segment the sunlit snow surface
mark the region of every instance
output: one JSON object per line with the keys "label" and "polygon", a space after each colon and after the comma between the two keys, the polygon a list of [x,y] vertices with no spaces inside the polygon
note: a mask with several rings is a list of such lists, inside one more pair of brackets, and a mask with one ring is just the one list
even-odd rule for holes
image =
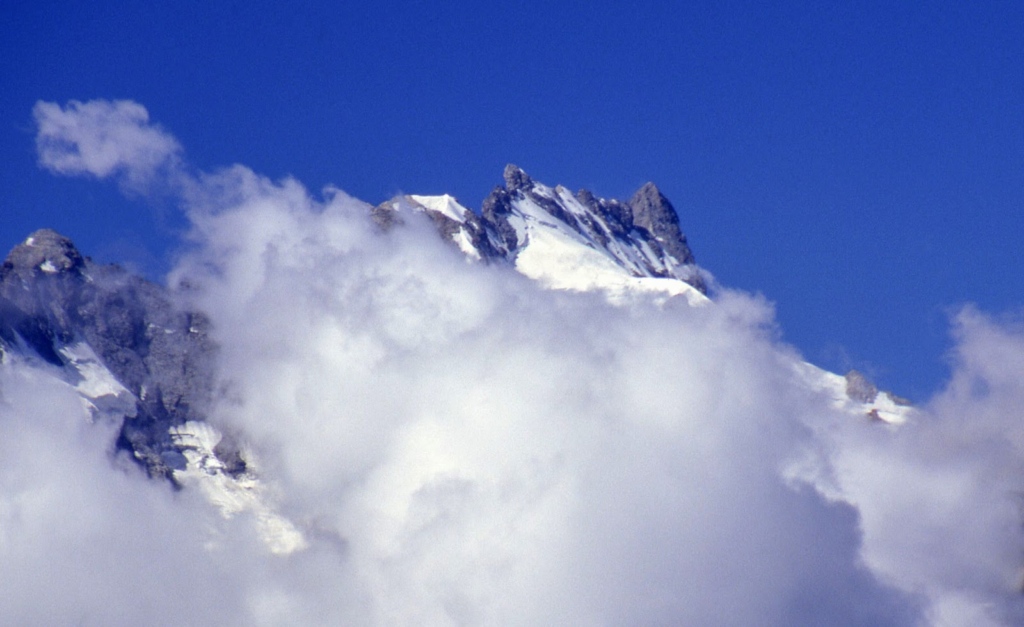
{"label": "sunlit snow surface", "polygon": [[515,260],[515,267],[519,272],[549,288],[576,291],[603,291],[611,303],[621,304],[639,296],[652,296],[662,300],[681,294],[692,305],[704,304],[709,300],[696,289],[679,279],[655,277],[636,276],[624,267],[622,258],[616,258],[563,223],[552,217],[534,202],[525,199],[514,202],[515,213],[508,220],[517,231],[521,249]]}
{"label": "sunlit snow surface", "polygon": [[831,399],[833,407],[855,416],[873,419],[891,425],[901,425],[913,416],[916,410],[907,404],[897,402],[890,392],[878,391],[874,399],[868,402],[860,402],[847,395],[847,379],[842,376],[832,373],[806,362],[797,362],[795,367],[802,380],[806,382],[810,388],[826,395]]}
{"label": "sunlit snow surface", "polygon": [[215,456],[214,449],[222,438],[222,434],[207,423],[191,421],[171,429],[172,439],[180,446],[187,461],[187,467],[183,470],[175,470],[174,476],[182,485],[197,487],[210,502],[217,506],[226,518],[243,513],[254,515],[262,537],[271,551],[280,554],[288,554],[307,547],[307,543],[302,534],[293,523],[274,511],[271,497],[265,484],[258,479],[255,470],[257,462],[251,450],[243,453],[247,466],[247,472],[236,478],[227,473],[224,463]]}
{"label": "sunlit snow surface", "polygon": [[66,373],[70,383],[82,398],[83,404],[94,418],[98,415],[105,415],[116,418],[123,417],[134,417],[136,413],[136,399],[103,364],[90,346],[83,341],[63,347],[60,352],[67,364]]}
{"label": "sunlit snow surface", "polygon": [[[187,461],[186,469],[174,471],[174,476],[182,485],[196,487],[226,518],[243,513],[253,514],[258,524],[261,534],[269,549],[274,553],[287,554],[306,547],[306,541],[294,524],[275,512],[271,505],[272,500],[265,485],[256,477],[256,457],[250,450],[243,453],[249,471],[235,478],[225,471],[225,465],[213,453],[223,435],[207,423],[192,421],[171,429],[171,437],[180,448]],[[65,377],[81,398],[84,407],[94,419],[101,416],[114,419],[135,417],[136,411],[136,399],[102,363],[87,343],[80,342],[61,348],[60,353],[66,361]]]}
{"label": "sunlit snow surface", "polygon": [[[673,296],[682,296],[692,305],[701,305],[710,302],[707,297],[688,283],[677,278],[644,276],[646,272],[640,256],[650,265],[666,272],[674,271],[673,259],[668,259],[668,266],[644,244],[634,248],[613,238],[603,245],[587,237],[555,217],[527,197],[514,201],[509,223],[516,230],[519,246],[514,265],[519,272],[551,289],[585,292],[600,291],[614,304],[624,304],[638,298],[654,298],[661,302]],[[602,218],[582,205],[564,187],[552,188],[536,183],[532,188],[535,194],[552,199],[574,215],[584,216],[603,225],[606,231],[611,231]],[[409,195],[408,199],[424,209],[436,212],[463,224],[468,209],[460,205],[450,195],[436,196]],[[453,238],[463,252],[473,258],[481,258],[462,228]]]}

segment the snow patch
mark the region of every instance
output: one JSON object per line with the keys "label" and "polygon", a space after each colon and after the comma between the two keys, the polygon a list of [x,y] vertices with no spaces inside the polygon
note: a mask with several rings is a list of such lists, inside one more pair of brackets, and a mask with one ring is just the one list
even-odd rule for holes
{"label": "snow patch", "polygon": [[474,245],[470,236],[464,228],[460,228],[457,232],[452,235],[452,239],[457,245],[462,252],[474,261],[481,261],[481,255]]}
{"label": "snow patch", "polygon": [[185,469],[173,471],[175,479],[183,484],[197,487],[207,500],[218,507],[224,517],[229,518],[244,512],[250,512],[255,517],[261,537],[272,553],[284,555],[308,548],[308,543],[299,529],[289,520],[276,512],[266,486],[260,481],[252,470],[255,464],[255,457],[250,450],[243,454],[248,471],[237,476],[233,476],[227,472],[225,464],[214,454],[214,449],[223,437],[220,432],[205,422],[189,421],[183,425],[169,429],[172,439],[181,450],[187,462]]}
{"label": "snow patch", "polygon": [[701,292],[684,281],[677,279],[634,275],[630,270],[638,265],[609,254],[606,249],[557,220],[532,201],[520,200],[513,202],[514,213],[508,220],[520,235],[521,248],[515,260],[515,267],[522,274],[539,282],[547,288],[575,291],[602,291],[613,304],[622,304],[638,297],[651,296],[665,300],[674,296],[684,296],[691,305],[701,305],[711,302]]}
{"label": "snow patch", "polygon": [[427,209],[438,212],[447,217],[460,223],[464,222],[469,211],[466,207],[462,206],[455,198],[447,194],[437,196],[408,195],[409,199]]}
{"label": "snow patch", "polygon": [[824,370],[807,362],[799,362],[794,366],[801,378],[813,389],[827,395],[833,407],[852,415],[873,419],[888,425],[900,425],[908,421],[916,410],[911,406],[897,402],[889,392],[880,392],[869,402],[862,402],[850,398],[847,392],[847,381],[846,377]]}
{"label": "snow patch", "polygon": [[94,419],[99,415],[132,418],[137,414],[136,397],[106,368],[88,343],[78,342],[61,348],[60,352],[68,367],[67,372],[70,376],[70,382],[82,398],[84,404]]}

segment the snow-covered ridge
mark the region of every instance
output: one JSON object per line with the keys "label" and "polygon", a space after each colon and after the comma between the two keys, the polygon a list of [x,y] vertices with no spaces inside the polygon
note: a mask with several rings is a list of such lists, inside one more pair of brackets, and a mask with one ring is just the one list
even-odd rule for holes
{"label": "snow-covered ridge", "polygon": [[471,211],[450,196],[403,195],[375,208],[378,223],[390,224],[392,214],[415,210],[431,216],[443,237],[455,243],[471,260],[511,262],[518,271],[549,288],[576,291],[603,291],[613,303],[622,303],[634,298],[683,296],[693,306],[707,302],[703,279],[679,226],[675,210],[653,184],[644,185],[629,202],[599,198],[584,189],[574,196],[565,186],[550,187],[534,181],[518,167],[509,164],[504,173],[505,185],[496,188],[483,204],[480,215]]}
{"label": "snow-covered ridge", "polygon": [[427,209],[441,214],[450,219],[463,223],[469,210],[457,202],[454,197],[445,194],[438,196],[408,195],[409,199]]}

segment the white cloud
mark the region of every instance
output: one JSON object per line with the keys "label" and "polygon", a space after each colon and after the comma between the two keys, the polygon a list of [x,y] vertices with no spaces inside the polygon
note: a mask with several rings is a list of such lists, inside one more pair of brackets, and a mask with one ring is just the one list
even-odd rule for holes
{"label": "white cloud", "polygon": [[0,587],[5,594],[0,621],[7,624],[180,624],[189,613],[229,616],[244,608],[243,598],[231,586],[217,554],[202,549],[213,512],[190,495],[174,495],[162,485],[146,480],[130,463],[115,463],[106,455],[115,433],[113,424],[89,424],[87,412],[72,388],[45,372],[8,360],[0,366],[0,562]]}
{"label": "white cloud", "polygon": [[[273,556],[260,546],[251,520],[222,521],[186,492],[175,495],[108,462],[109,429],[77,422],[67,394],[9,363],[0,375],[0,586],[16,599],[0,611],[6,622],[281,624],[676,624],[840,625],[1020,623],[1022,440],[1024,336],[1019,327],[967,310],[957,319],[957,366],[951,384],[897,431],[835,410],[801,381],[791,366],[799,356],[776,340],[770,305],[741,293],[724,293],[714,307],[611,307],[598,296],[545,291],[507,268],[469,264],[422,220],[380,235],[369,222],[367,206],[336,191],[316,200],[296,181],[273,182],[239,166],[175,182],[193,225],[189,250],[170,277],[181,298],[209,313],[222,351],[214,422],[245,434],[262,457],[264,477],[282,495],[284,512],[307,532],[311,547],[288,557]],[[41,121],[70,116],[69,129],[111,126],[90,121],[127,106],[128,125],[154,146],[103,157],[59,150],[48,167],[59,173],[153,172],[178,153],[177,142],[150,126],[138,104],[37,105]],[[53,131],[53,137],[86,137],[71,145],[106,145],[88,132]],[[799,459],[806,483],[782,479]],[[38,605],[55,593],[68,593],[67,602]]]}
{"label": "white cloud", "polygon": [[55,173],[65,175],[90,175],[100,178],[119,176],[126,189],[136,192],[143,191],[160,169],[177,164],[181,150],[177,140],[149,121],[149,115],[144,106],[132,101],[93,100],[88,102],[70,101],[64,108],[55,103],[38,101],[32,110],[37,126],[36,144],[40,165]]}
{"label": "white cloud", "polygon": [[171,283],[187,280],[193,302],[211,315],[222,350],[222,384],[229,391],[214,418],[253,437],[279,482],[292,519],[314,521],[318,530],[345,541],[345,566],[369,606],[342,616],[387,624],[712,623],[723,618],[739,624],[901,624],[913,616],[915,604],[878,584],[859,563],[857,519],[853,509],[786,486],[778,471],[812,436],[803,421],[824,405],[788,375],[792,353],[772,343],[771,311],[760,301],[732,293],[716,307],[613,308],[596,296],[543,291],[508,268],[472,265],[439,239],[424,220],[382,236],[374,232],[364,205],[341,195],[317,203],[294,180],[275,185],[238,166],[204,181],[206,194],[193,194],[194,250],[176,269]]}
{"label": "white cloud", "polygon": [[855,505],[862,518],[865,563],[886,580],[931,599],[933,623],[958,625],[1019,624],[1024,617],[1020,586],[1024,583],[1024,535],[1022,529],[1024,470],[1024,338],[1019,323],[999,323],[968,307],[955,318],[954,373],[946,389],[933,398],[916,419],[894,432],[879,431],[860,424],[838,421],[822,425],[821,441],[829,447],[837,483],[824,490]]}

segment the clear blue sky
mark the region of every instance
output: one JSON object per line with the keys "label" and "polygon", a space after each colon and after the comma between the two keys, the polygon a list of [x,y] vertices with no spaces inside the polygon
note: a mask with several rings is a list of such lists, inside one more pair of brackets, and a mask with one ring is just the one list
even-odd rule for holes
{"label": "clear blue sky", "polygon": [[481,3],[377,2],[373,3],[157,2],[82,3],[9,0],[0,5],[0,248],[7,250],[36,227],[56,227],[99,260],[133,262],[158,277],[174,249],[182,221],[168,201],[124,200],[113,184],[57,178],[36,168],[31,110],[35,101],[126,97],[146,105],[153,119],[181,140],[191,164],[206,170],[238,161],[274,178],[292,174],[314,190],[331,183],[370,203],[401,193],[451,193],[474,208],[496,183],[506,162],[517,163],[537,179],[620,198],[652,179],[675,204],[698,260],[728,286],[761,292],[776,303],[784,337],[815,363],[841,371],[852,365],[867,370],[884,386],[923,399],[944,380],[949,308],[971,301],[990,313],[1020,310],[1024,296],[1024,2],[860,2],[854,9],[817,2],[645,2]]}

